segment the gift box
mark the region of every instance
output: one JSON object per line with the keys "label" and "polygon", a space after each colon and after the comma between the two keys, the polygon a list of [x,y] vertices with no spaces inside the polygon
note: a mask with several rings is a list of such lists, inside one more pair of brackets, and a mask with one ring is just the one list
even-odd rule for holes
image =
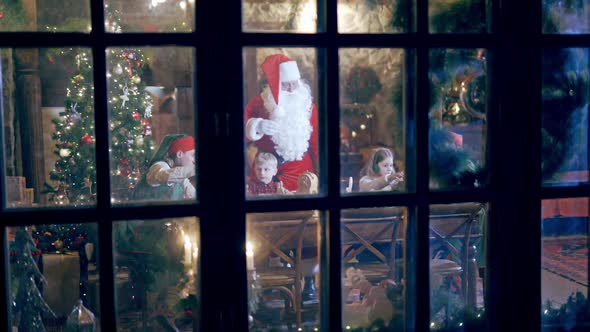
{"label": "gift box", "polygon": [[6,176],[6,200],[8,203],[15,202],[21,202],[25,200],[26,196],[26,178],[21,176]]}

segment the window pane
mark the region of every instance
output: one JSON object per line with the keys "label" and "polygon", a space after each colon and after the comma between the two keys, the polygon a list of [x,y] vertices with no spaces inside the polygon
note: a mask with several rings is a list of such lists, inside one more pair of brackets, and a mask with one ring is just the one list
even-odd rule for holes
{"label": "window pane", "polygon": [[193,217],[171,219],[119,221],[114,223],[113,232],[113,239],[115,282],[115,300],[118,331],[191,331],[200,323],[195,319],[200,316],[197,305],[199,293],[199,263],[200,237],[198,219]]}
{"label": "window pane", "polygon": [[406,191],[405,175],[406,165],[406,102],[405,85],[406,73],[404,64],[406,53],[401,49],[386,49],[352,48],[339,50],[340,80],[340,127],[341,193],[377,191],[381,192]]}
{"label": "window pane", "polygon": [[150,201],[185,200],[194,201],[196,197],[196,146],[194,130],[194,120],[195,112],[193,83],[194,71],[194,49],[186,47],[148,47],[144,48],[108,48],[107,56],[108,99],[111,135],[110,139],[112,196],[112,203],[119,204],[134,201]]}
{"label": "window pane", "polygon": [[318,194],[319,162],[318,140],[319,136],[318,112],[317,61],[316,49],[311,48],[244,48],[245,65],[244,70],[246,103],[244,113],[246,164],[245,172],[247,185],[246,194],[249,198],[288,195],[284,196]]}
{"label": "window pane", "polygon": [[486,49],[433,49],[430,53],[430,69],[429,73],[431,84],[430,109],[429,152],[430,186],[431,190],[454,188],[471,188],[487,185],[487,94],[487,70]]}
{"label": "window pane", "polygon": [[556,49],[543,49],[542,125],[542,169],[543,183],[550,186],[569,185],[576,185],[589,182],[589,166],[590,158],[588,152],[589,133],[588,124],[588,107],[590,103],[590,87],[589,76],[590,70],[589,49],[574,48]]}
{"label": "window pane", "polygon": [[484,319],[485,309],[484,304],[485,284],[486,250],[484,240],[488,212],[486,204],[474,203],[460,203],[445,205],[430,205],[430,212],[430,300],[431,330],[451,330],[464,328],[468,330],[485,330],[486,323]]}
{"label": "window pane", "polygon": [[556,330],[558,326],[566,326],[565,330],[570,330],[576,326],[587,326],[589,322],[586,310],[581,308],[587,308],[588,284],[588,224],[590,213],[590,202],[588,197],[542,200],[542,260],[541,279],[542,283],[541,296],[543,330]]}
{"label": "window pane", "polygon": [[494,0],[459,0],[443,1],[429,0],[429,31],[432,33],[483,33],[487,31],[490,23],[487,19],[487,3]]}
{"label": "window pane", "polygon": [[264,213],[248,214],[246,228],[246,250],[250,329],[252,331],[269,331],[282,330],[315,331],[319,328],[320,306],[319,300],[320,288],[319,271],[320,267],[319,254],[321,218],[319,211],[298,211],[296,212]]}
{"label": "window pane", "polygon": [[94,325],[100,332],[100,312],[98,258],[99,254],[97,228],[96,223],[47,224],[23,227],[7,227],[10,257],[9,264],[9,290],[12,304],[10,320],[14,331],[37,331],[44,327],[49,331],[62,331],[68,323],[85,330]]}
{"label": "window pane", "polygon": [[4,115],[4,150],[6,165],[6,207],[71,206],[95,205],[96,183],[94,133],[93,70],[90,49],[57,49],[1,49],[2,71],[2,92]]}
{"label": "window pane", "polygon": [[194,30],[195,26],[194,20],[195,6],[195,0],[189,0],[171,1],[165,0],[105,0],[104,15],[105,13],[105,31],[113,33],[140,32],[190,32]]}
{"label": "window pane", "polygon": [[341,215],[342,271],[342,299],[343,325],[346,330],[359,331],[373,331],[383,323],[388,327],[388,331],[405,331],[405,318],[406,300],[405,283],[406,277],[404,261],[408,261],[406,257],[406,234],[407,208],[386,207],[385,208],[370,208],[342,210]]}
{"label": "window pane", "polygon": [[572,34],[590,33],[590,3],[582,0],[572,1],[547,0],[543,2],[543,12],[542,16],[543,24],[543,33]]}
{"label": "window pane", "polygon": [[338,33],[394,33],[409,32],[413,29],[409,26],[413,20],[414,6],[415,1],[407,0],[379,1],[355,1],[339,0],[337,9],[338,13]]}
{"label": "window pane", "polygon": [[245,32],[279,32],[302,33],[315,33],[317,30],[317,4],[315,0],[296,1],[292,0],[242,0],[242,18],[243,24],[241,29]]}
{"label": "window pane", "polygon": [[90,13],[90,0],[46,0],[42,1],[26,0],[19,1],[13,0],[8,0],[0,2],[0,31],[30,31],[53,32],[91,32]]}

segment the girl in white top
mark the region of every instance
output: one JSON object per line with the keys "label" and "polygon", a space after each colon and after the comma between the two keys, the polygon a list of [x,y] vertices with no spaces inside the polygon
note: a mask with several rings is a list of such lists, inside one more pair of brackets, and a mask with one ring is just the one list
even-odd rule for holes
{"label": "girl in white top", "polygon": [[403,172],[395,172],[393,161],[393,154],[388,148],[379,148],[374,149],[369,160],[361,172],[361,178],[359,182],[359,192],[376,191],[391,191],[400,183],[404,181],[404,176]]}

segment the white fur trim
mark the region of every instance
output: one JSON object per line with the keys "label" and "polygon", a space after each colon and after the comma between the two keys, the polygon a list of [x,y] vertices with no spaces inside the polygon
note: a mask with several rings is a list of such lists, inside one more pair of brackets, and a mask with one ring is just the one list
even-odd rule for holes
{"label": "white fur trim", "polygon": [[245,129],[246,136],[249,140],[254,141],[258,140],[262,138],[263,134],[257,130],[261,121],[264,119],[260,118],[252,118],[250,119],[249,119],[246,125],[246,131]]}
{"label": "white fur trim", "polygon": [[296,61],[286,61],[288,62],[284,62],[279,65],[279,81],[282,82],[298,80],[301,78],[299,70]]}

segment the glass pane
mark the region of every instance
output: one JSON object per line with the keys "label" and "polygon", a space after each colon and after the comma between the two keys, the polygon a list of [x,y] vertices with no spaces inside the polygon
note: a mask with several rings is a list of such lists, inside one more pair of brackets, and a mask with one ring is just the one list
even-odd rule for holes
{"label": "glass pane", "polygon": [[415,2],[411,0],[371,1],[358,1],[338,0],[338,33],[394,33],[409,32],[413,29],[410,25],[413,20]]}
{"label": "glass pane", "polygon": [[247,185],[246,194],[249,198],[264,196],[268,197],[319,194],[319,162],[318,139],[319,135],[318,112],[317,59],[316,50],[312,48],[244,48],[245,64],[244,68],[246,105],[244,112],[246,167],[245,172]]}
{"label": "glass pane", "polygon": [[432,33],[483,33],[487,31],[490,23],[487,19],[487,9],[488,3],[494,0],[457,0],[445,1],[429,0],[429,31]]}
{"label": "glass pane", "polygon": [[341,193],[377,191],[381,192],[406,191],[405,171],[406,167],[406,106],[405,81],[407,73],[404,66],[406,53],[401,49],[382,49],[356,48],[339,50],[340,80],[340,129]]}
{"label": "glass pane", "polygon": [[297,0],[242,0],[242,18],[243,24],[241,29],[245,32],[272,32],[305,33],[315,33],[317,30],[317,4],[315,0],[307,0],[303,1]]}
{"label": "glass pane", "polygon": [[319,330],[320,304],[319,299],[320,291],[319,254],[321,218],[319,211],[299,211],[295,212],[265,213],[248,214],[246,224],[246,248],[250,331],[280,331],[284,330],[315,331]]}
{"label": "glass pane", "polygon": [[90,0],[46,0],[42,1],[26,0],[7,0],[0,2],[0,31],[30,31],[53,32],[84,32],[86,33],[91,31],[90,15]]}
{"label": "glass pane", "polygon": [[541,292],[543,313],[542,318],[544,331],[555,330],[557,326],[569,326],[568,330],[577,325],[588,326],[588,318],[583,308],[587,308],[588,284],[588,224],[590,213],[590,201],[588,197],[572,198],[542,200],[542,263],[541,274],[542,288]]}
{"label": "glass pane", "polygon": [[4,143],[6,198],[6,207],[70,206],[95,205],[96,183],[94,134],[93,70],[90,49],[68,49],[1,49],[2,87],[2,98],[4,114]]}
{"label": "glass pane", "polygon": [[569,34],[575,34],[590,33],[590,3],[583,0],[570,1],[546,0],[543,3],[543,13],[542,17],[543,23],[542,33]]}
{"label": "glass pane", "polygon": [[107,56],[108,99],[111,135],[110,140],[112,193],[111,199],[114,204],[142,201],[196,200],[196,147],[194,125],[195,112],[193,83],[194,71],[194,49],[186,47],[147,47],[142,49],[120,48],[108,48]]}
{"label": "glass pane", "polygon": [[357,331],[376,331],[383,324],[388,327],[387,331],[405,331],[405,325],[406,296],[405,287],[406,273],[405,269],[406,253],[406,234],[407,208],[386,207],[384,208],[369,208],[341,210],[342,278],[342,299],[343,325],[346,330]]}
{"label": "glass pane", "polygon": [[193,217],[171,219],[119,221],[114,223],[113,232],[114,267],[115,273],[115,301],[118,331],[193,331],[199,324],[197,319],[200,315],[197,307],[199,292],[199,258],[200,244],[199,221]]}
{"label": "glass pane", "polygon": [[47,224],[23,227],[7,227],[10,258],[8,267],[9,289],[12,304],[10,321],[13,331],[64,331],[66,324],[79,330],[89,330],[93,326],[100,332],[100,298],[98,262],[99,258],[97,224],[93,223]]}
{"label": "glass pane", "polygon": [[485,233],[488,211],[486,204],[476,203],[459,203],[446,205],[430,205],[430,212],[430,300],[431,330],[476,330],[481,331],[485,330],[485,308],[484,304],[486,260]]}
{"label": "glass pane", "polygon": [[590,157],[588,153],[589,131],[588,109],[590,102],[590,83],[588,79],[590,74],[590,64],[589,59],[590,49],[572,48],[560,49],[543,49],[542,124],[542,175],[544,185],[551,186],[577,185],[581,183],[588,183],[590,176]]}
{"label": "glass pane", "polygon": [[487,185],[487,86],[487,70],[486,49],[433,49],[430,53],[430,66],[429,73],[431,84],[430,108],[429,153],[430,186],[431,190],[454,188],[471,188]]}
{"label": "glass pane", "polygon": [[159,0],[105,0],[104,12],[105,16],[105,31],[113,33],[142,32],[150,33],[157,32],[190,32],[194,30],[195,26],[194,20],[195,8],[195,0],[181,0],[177,1]]}

